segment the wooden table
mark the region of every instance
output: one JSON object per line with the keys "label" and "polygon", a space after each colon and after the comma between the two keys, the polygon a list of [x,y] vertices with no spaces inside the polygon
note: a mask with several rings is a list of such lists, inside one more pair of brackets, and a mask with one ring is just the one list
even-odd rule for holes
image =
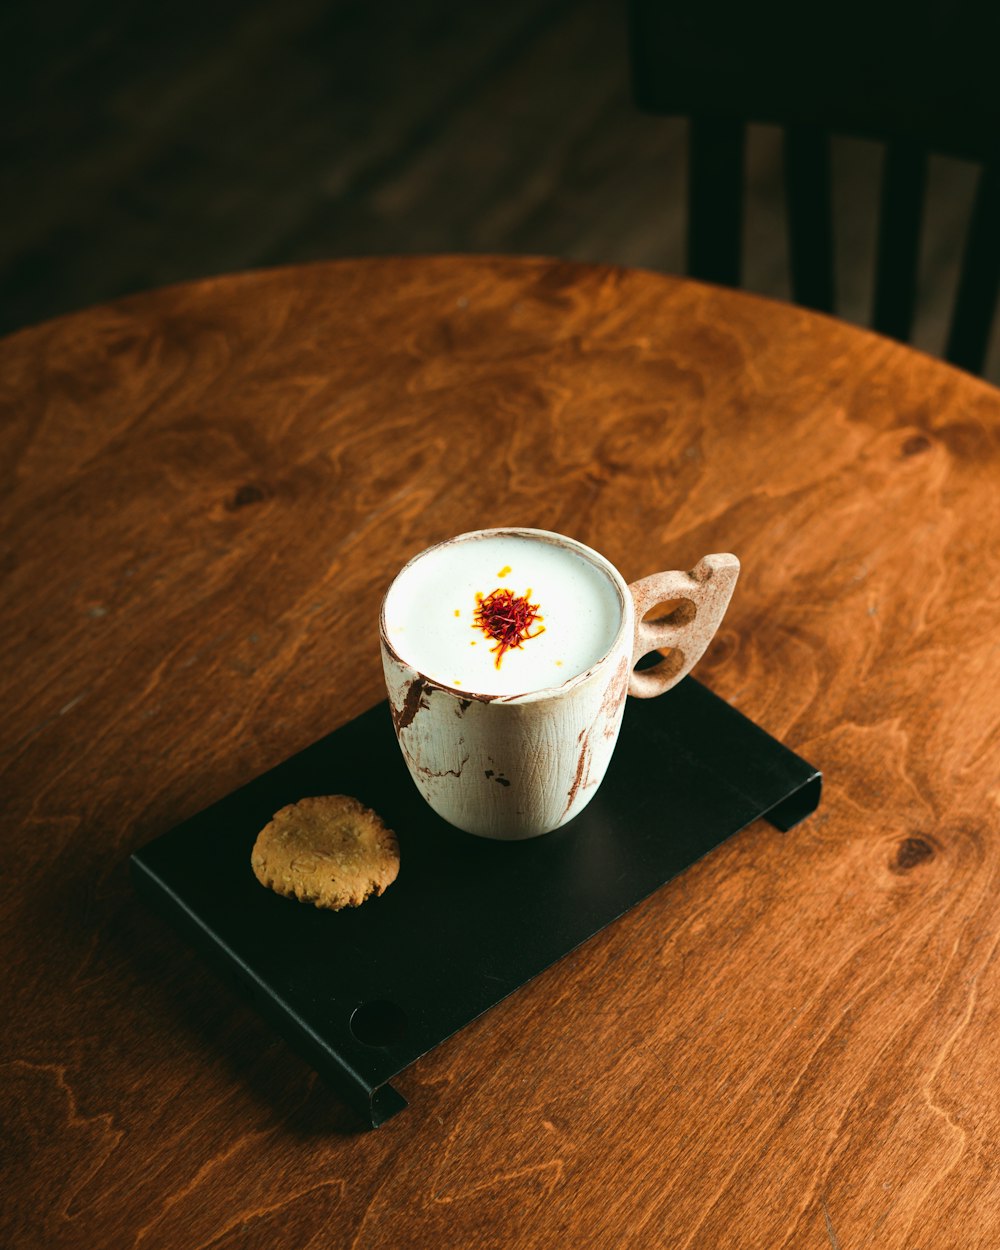
{"label": "wooden table", "polygon": [[[444,258],[345,262],[231,277],[157,291],[25,330],[0,344],[2,421],[3,997],[1,1244],[7,1247],[708,1247],[968,1248],[1000,1242],[1000,818],[1000,393],[912,350],[798,309],[650,273],[531,260]],[[529,524],[570,533],[604,552],[629,579],[727,548],[742,556],[744,573],[723,629],[697,672],[708,685],[826,772],[823,808],[789,836],[759,822],[407,1071],[396,1083],[412,1105],[378,1131],[361,1132],[356,1118],[131,892],[125,862],[133,849],[382,698],[374,622],[383,587],[406,558],[435,540],[481,525]]]}

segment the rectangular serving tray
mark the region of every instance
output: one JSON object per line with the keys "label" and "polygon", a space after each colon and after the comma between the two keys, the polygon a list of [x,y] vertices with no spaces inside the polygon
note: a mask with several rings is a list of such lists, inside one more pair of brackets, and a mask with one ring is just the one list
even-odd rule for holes
{"label": "rectangular serving tray", "polygon": [[[706,853],[761,816],[785,831],[816,809],[822,785],[818,771],[690,677],[668,694],[651,700],[629,700],[617,749],[603,784],[586,810],[563,829],[530,841],[502,842],[477,838],[452,828],[425,806],[407,772],[394,737],[387,703],[382,703],[137,851],[130,861],[135,885],[225,977],[233,981],[293,1047],[375,1128],[407,1104],[388,1082],[400,1071],[634,906]],[[376,810],[400,838],[400,876],[384,895],[355,908],[333,913],[279,897],[255,881],[249,857],[258,832],[278,809],[307,795],[349,793]]]}

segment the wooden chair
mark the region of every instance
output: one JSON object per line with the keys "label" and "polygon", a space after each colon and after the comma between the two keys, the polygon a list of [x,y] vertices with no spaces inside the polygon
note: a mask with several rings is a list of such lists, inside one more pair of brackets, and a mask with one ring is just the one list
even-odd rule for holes
{"label": "wooden chair", "polygon": [[747,122],[783,126],[791,279],[794,300],[819,311],[834,312],[830,139],[832,132],[885,141],[872,324],[876,330],[906,341],[912,329],[928,153],[935,152],[975,161],[981,168],[945,353],[947,360],[977,374],[982,372],[1000,285],[1000,76],[995,59],[1000,42],[1000,6],[960,0],[949,4],[918,0],[889,14],[884,0],[848,0],[834,11],[807,5],[783,6],[708,1],[683,5],[673,0],[631,0],[631,61],[636,101],[643,110],[690,119],[687,272],[696,277],[730,286],[740,285],[744,142]]}

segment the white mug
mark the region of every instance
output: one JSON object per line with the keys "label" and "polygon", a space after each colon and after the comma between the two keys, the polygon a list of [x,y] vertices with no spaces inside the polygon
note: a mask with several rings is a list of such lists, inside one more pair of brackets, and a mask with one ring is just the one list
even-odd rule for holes
{"label": "white mug", "polygon": [[[590,801],[604,777],[618,738],[627,693],[642,698],[661,694],[676,685],[701,657],[723,618],[739,573],[739,560],[732,554],[705,555],[691,572],[671,571],[653,574],[630,585],[603,555],[568,537],[547,531],[521,528],[477,531],[448,540],[450,545],[480,537],[519,537],[558,545],[595,564],[615,588],[620,606],[620,624],[612,646],[593,666],[557,686],[508,695],[482,694],[445,685],[410,666],[389,642],[384,599],[379,621],[382,661],[396,735],[409,772],[425,801],[445,820],[468,833],[498,839],[525,839],[552,831],[575,817]],[[642,617],[657,605],[674,600],[684,601],[665,621],[647,622]],[[639,658],[661,648],[670,648],[669,655],[652,669],[632,671]],[[404,566],[409,570],[427,551]]]}

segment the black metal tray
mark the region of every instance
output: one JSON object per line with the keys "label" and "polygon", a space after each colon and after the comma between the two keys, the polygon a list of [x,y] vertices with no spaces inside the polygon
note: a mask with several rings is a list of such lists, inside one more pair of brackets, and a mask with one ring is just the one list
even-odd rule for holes
{"label": "black metal tray", "polygon": [[[564,828],[534,840],[505,843],[476,838],[453,829],[428,808],[409,779],[394,737],[387,704],[382,703],[136,852],[130,861],[136,887],[225,975],[235,980],[261,1013],[373,1127],[407,1104],[388,1083],[393,1076],[639,902],[695,861],[761,815],[785,831],[817,808],[822,778],[812,767],[690,677],[664,697],[629,701],[619,742],[604,783],[586,810]],[[279,897],[256,883],[249,857],[257,833],[278,808],[310,794],[351,793],[378,811],[398,835],[402,854],[400,876],[383,896],[343,912],[324,911]]]}

